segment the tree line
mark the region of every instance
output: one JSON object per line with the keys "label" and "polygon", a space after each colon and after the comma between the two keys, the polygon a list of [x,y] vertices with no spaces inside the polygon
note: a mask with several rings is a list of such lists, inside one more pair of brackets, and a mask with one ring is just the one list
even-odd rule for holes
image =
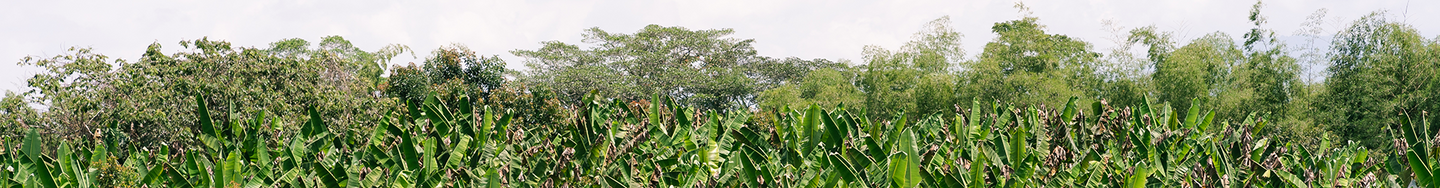
{"label": "tree line", "polygon": [[[877,120],[955,113],[972,100],[1056,108],[1076,96],[1079,104],[1101,103],[1112,106],[1139,106],[1146,103],[1167,104],[1178,110],[1195,108],[1216,109],[1217,122],[1236,122],[1252,115],[1272,122],[1276,139],[1313,144],[1315,138],[1330,134],[1374,148],[1392,144],[1388,133],[1404,115],[1440,111],[1440,38],[1426,38],[1408,24],[1388,19],[1382,11],[1351,21],[1344,29],[1330,33],[1314,30],[1312,36],[1334,34],[1328,51],[1302,50],[1277,40],[1256,3],[1248,17],[1253,28],[1237,38],[1218,31],[1190,41],[1178,41],[1173,33],[1153,26],[1118,31],[1120,48],[1109,51],[1094,50],[1092,43],[1070,36],[1047,32],[1040,18],[1028,16],[991,25],[997,36],[972,55],[961,49],[962,36],[945,16],[925,24],[899,49],[866,46],[860,61],[759,56],[752,40],[732,37],[734,30],[651,25],[629,34],[593,28],[583,31],[583,45],[546,40],[539,49],[519,49],[508,52],[522,58],[527,71],[504,69],[508,63],[494,55],[487,56],[457,44],[432,50],[420,64],[394,64],[391,58],[415,51],[401,44],[374,50],[359,49],[340,36],[323,37],[317,44],[303,39],[284,39],[263,47],[238,47],[224,41],[204,38],[179,42],[181,51],[165,55],[159,43],[151,44],[138,60],[114,59],[86,48],[75,48],[54,57],[24,57],[20,63],[45,70],[27,80],[28,91],[8,91],[0,104],[0,126],[6,141],[18,139],[25,130],[36,129],[49,140],[104,139],[150,146],[197,145],[191,130],[197,129],[193,106],[205,102],[216,120],[236,119],[263,111],[281,113],[274,122],[306,122],[306,115],[286,115],[314,108],[336,134],[362,134],[389,112],[412,113],[407,108],[434,94],[445,100],[470,99],[476,105],[514,112],[516,124],[552,124],[574,118],[576,106],[590,92],[622,101],[641,101],[661,95],[698,110],[763,112],[812,106],[860,110],[862,117]],[[1316,82],[1303,80],[1302,63],[1317,63],[1325,65],[1324,77]],[[204,96],[205,100],[191,100],[190,96]]]}

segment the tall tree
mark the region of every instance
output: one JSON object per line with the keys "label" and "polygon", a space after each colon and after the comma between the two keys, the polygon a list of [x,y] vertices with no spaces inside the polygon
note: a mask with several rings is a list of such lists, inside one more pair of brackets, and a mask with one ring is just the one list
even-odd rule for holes
{"label": "tall tree", "polygon": [[1298,77],[1299,66],[1295,58],[1291,57],[1285,49],[1285,44],[1277,41],[1272,30],[1263,27],[1267,20],[1260,12],[1264,5],[1261,1],[1253,5],[1248,18],[1254,27],[1244,35],[1245,42],[1244,47],[1246,54],[1245,62],[1235,69],[1237,75],[1241,80],[1242,87],[1249,88],[1253,91],[1254,99],[1247,106],[1246,110],[1264,113],[1269,113],[1282,115],[1287,113],[1294,91],[1303,86]]}
{"label": "tall tree", "polygon": [[1440,110],[1440,102],[1437,98],[1437,77],[1440,73],[1440,46],[1433,40],[1427,40],[1419,35],[1418,31],[1408,25],[1387,20],[1382,12],[1376,12],[1356,20],[1346,29],[1338,33],[1332,44],[1332,50],[1329,55],[1332,64],[1327,70],[1330,76],[1325,81],[1325,90],[1315,104],[1318,108],[1329,112],[1321,122],[1330,125],[1331,131],[1347,139],[1361,141],[1370,146],[1389,144],[1383,127],[1396,124],[1401,114],[1415,115],[1423,111],[1435,112]]}
{"label": "tall tree", "polygon": [[857,75],[854,70],[835,68],[826,68],[812,71],[796,83],[786,84],[760,92],[757,100],[761,109],[767,110],[788,107],[792,109],[801,109],[812,104],[828,108],[834,108],[841,105],[854,107],[863,105],[865,95],[856,87],[855,82]]}
{"label": "tall tree", "polygon": [[[180,45],[188,50],[168,55],[161,53],[161,44],[151,44],[137,62],[110,59],[89,49],[75,48],[66,54],[47,58],[26,58],[21,64],[36,66],[47,70],[27,80],[32,90],[28,100],[48,107],[41,115],[44,119],[37,126],[62,136],[121,138],[148,145],[166,143],[176,146],[188,145],[191,130],[197,128],[192,107],[197,105],[196,95],[202,97],[217,121],[225,122],[236,114],[250,114],[261,111],[293,113],[313,107],[339,125],[357,125],[375,121],[387,102],[377,99],[380,67],[392,57],[406,50],[403,46],[391,45],[376,51],[361,51],[339,36],[329,36],[316,45],[300,39],[288,39],[271,43],[270,48],[232,47],[230,43],[203,38],[191,41],[181,41]],[[282,116],[271,121],[295,122],[304,117]],[[360,127],[332,127],[346,129]]]}
{"label": "tall tree", "polygon": [[766,57],[759,57],[763,60],[743,65],[744,72],[750,77],[755,78],[757,89],[762,90],[778,87],[785,84],[794,84],[800,82],[805,78],[813,71],[825,69],[838,70],[844,70],[849,69],[848,61],[844,62],[837,62],[825,59],[816,59],[808,60],[792,57],[783,58],[779,59]]}
{"label": "tall tree", "polygon": [[[1152,75],[1159,100],[1182,110],[1192,108],[1190,100],[1198,100],[1204,109],[1215,109],[1228,112],[1220,114],[1226,117],[1243,116],[1245,112],[1233,109],[1240,105],[1234,101],[1224,101],[1229,99],[1248,98],[1241,95],[1249,92],[1236,91],[1238,88],[1231,84],[1233,80],[1230,68],[1236,66],[1242,61],[1243,56],[1241,51],[1230,36],[1223,33],[1216,32],[1194,40],[1171,53],[1167,54],[1165,59],[1155,62],[1155,71]],[[1226,108],[1217,108],[1222,105]]]}
{"label": "tall tree", "polygon": [[[949,109],[954,102],[952,98],[954,91],[951,83],[942,83],[931,81],[922,82],[921,78],[948,78],[963,56],[960,40],[963,35],[952,28],[950,18],[946,16],[930,21],[918,32],[912,36],[912,40],[896,51],[887,50],[876,46],[867,46],[864,51],[865,64],[861,69],[865,70],[860,76],[859,89],[865,93],[865,108],[870,118],[886,119],[905,111],[910,115],[935,113],[942,109]],[[925,96],[927,100],[917,100],[916,96]],[[926,88],[917,91],[916,88]]]}
{"label": "tall tree", "polygon": [[12,91],[6,91],[4,97],[0,99],[0,139],[9,139],[9,137],[17,137],[23,134],[25,130],[41,124],[39,111],[30,107],[30,103],[23,93],[16,93]]}
{"label": "tall tree", "polygon": [[[1147,96],[1155,95],[1151,70],[1158,60],[1163,60],[1174,48],[1170,33],[1157,31],[1156,27],[1149,26],[1126,31],[1124,27],[1118,26],[1112,21],[1107,20],[1102,22],[1112,35],[1109,40],[1115,44],[1105,56],[1098,58],[1097,63],[1099,83],[1086,89],[1097,97],[1106,101],[1113,106],[1137,106],[1146,102]],[[1149,46],[1145,58],[1138,58],[1130,51],[1137,44]]]}
{"label": "tall tree", "polygon": [[1037,18],[1027,17],[1021,19],[997,23],[991,29],[999,36],[986,45],[978,60],[969,66],[958,85],[963,88],[961,99],[977,98],[988,101],[993,100],[1025,105],[1042,105],[1054,106],[1061,105],[1071,96],[1079,96],[1087,100],[1095,98],[1096,92],[1086,88],[1093,88],[1101,82],[1096,73],[1096,62],[1100,54],[1090,51],[1090,43],[1063,35],[1045,33]]}
{"label": "tall tree", "polygon": [[525,79],[537,86],[550,88],[568,100],[577,100],[586,93],[596,90],[606,95],[629,100],[647,99],[656,94],[664,94],[705,109],[726,109],[753,99],[756,81],[739,67],[762,60],[751,45],[754,40],[729,38],[735,31],[728,29],[704,30],[692,30],[681,27],[668,27],[650,25],[632,34],[612,33],[596,28],[585,30],[584,41],[595,46],[589,49],[581,49],[576,46],[555,41],[545,42],[542,48],[535,50],[516,50],[511,53],[526,59],[527,66],[531,68]]}
{"label": "tall tree", "polygon": [[384,91],[387,96],[394,97],[413,103],[421,102],[431,91],[449,97],[467,96],[471,99],[479,99],[488,98],[492,90],[497,90],[504,84],[505,80],[503,76],[507,71],[504,67],[506,63],[497,56],[484,57],[478,55],[463,45],[455,44],[434,50],[424,62],[423,67],[412,64],[405,66],[396,66],[392,69],[388,84]]}

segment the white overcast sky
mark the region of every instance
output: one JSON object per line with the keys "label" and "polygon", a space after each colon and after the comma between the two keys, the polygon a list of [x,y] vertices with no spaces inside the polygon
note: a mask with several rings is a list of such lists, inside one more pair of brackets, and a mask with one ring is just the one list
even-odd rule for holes
{"label": "white overcast sky", "polygon": [[[0,0],[0,90],[18,90],[25,88],[25,79],[40,70],[15,65],[24,56],[48,57],[63,53],[70,47],[89,47],[110,57],[135,61],[150,43],[161,43],[167,53],[182,49],[176,42],[207,37],[231,42],[237,46],[266,47],[271,42],[287,38],[302,38],[316,43],[323,36],[341,35],[362,49],[374,50],[391,43],[411,46],[420,59],[439,46],[458,42],[480,53],[499,55],[514,69],[523,69],[522,60],[508,53],[513,49],[537,49],[544,40],[579,44],[582,30],[595,26],[608,31],[630,33],[648,25],[681,26],[692,29],[734,28],[736,38],[756,39],[755,47],[763,56],[860,60],[863,45],[898,48],[927,21],[949,15],[952,19],[952,26],[965,35],[962,40],[968,56],[972,56],[995,35],[988,30],[993,23],[1020,18],[1012,0],[783,1],[761,0],[695,1],[344,1],[287,0],[219,1],[138,1]],[[1175,32],[1181,43],[1219,30],[1236,38],[1251,27],[1245,17],[1254,1],[1242,0],[1231,1],[1077,0],[1050,1],[1026,0],[1027,4],[1050,33],[1064,34],[1091,42],[1100,53],[1113,46],[1101,21],[1108,20],[1127,28],[1155,25],[1162,30]],[[1261,12],[1270,18],[1267,26],[1283,36],[1292,34],[1310,14],[1321,8],[1329,9],[1327,33],[1373,11],[1387,10],[1392,20],[1406,21],[1430,39],[1440,31],[1440,0],[1271,0]],[[394,63],[419,62],[408,55],[396,59]]]}

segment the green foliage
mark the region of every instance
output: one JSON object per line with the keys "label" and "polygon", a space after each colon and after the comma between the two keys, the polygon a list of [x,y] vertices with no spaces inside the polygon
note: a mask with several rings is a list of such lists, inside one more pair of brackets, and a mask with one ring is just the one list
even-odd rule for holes
{"label": "green foliage", "polygon": [[[513,125],[514,114],[467,105],[466,100],[446,101],[431,95],[419,106],[420,113],[385,116],[372,132],[354,133],[320,129],[313,132],[287,132],[264,128],[278,119],[258,113],[247,120],[230,122],[240,127],[201,134],[204,146],[192,148],[161,148],[149,151],[99,140],[77,140],[75,149],[65,140],[54,153],[44,151],[34,131],[24,138],[23,149],[3,153],[0,183],[7,187],[438,187],[722,187],[738,186],[763,187],[985,187],[991,185],[1017,187],[1397,187],[1413,178],[1420,186],[1434,186],[1431,176],[1436,147],[1429,139],[1437,131],[1423,119],[1405,122],[1392,134],[1403,135],[1407,148],[1371,150],[1355,142],[1334,146],[1327,136],[1315,147],[1276,141],[1263,131],[1270,122],[1252,116],[1237,124],[1215,122],[1214,112],[1192,108],[1183,113],[1164,106],[1142,106],[1118,109],[1097,103],[1094,116],[1078,108],[1074,97],[1062,109],[1005,107],[972,101],[967,114],[954,114],[952,120],[935,113],[912,121],[904,115],[886,121],[868,121],[844,109],[825,110],[813,105],[802,111],[778,112],[771,128],[759,127],[750,113],[697,112],[658,95],[648,103],[627,103],[589,96],[585,97],[571,120],[557,124]],[[307,113],[309,126],[327,124],[318,113]],[[196,117],[210,116],[197,106]],[[1386,160],[1406,164],[1386,167]]]}
{"label": "green foliage", "polygon": [[1439,88],[1440,62],[1440,46],[1435,41],[1422,38],[1416,30],[1407,25],[1386,20],[1383,14],[1375,13],[1357,20],[1337,36],[1332,45],[1331,59],[1333,64],[1326,70],[1331,76],[1324,81],[1325,89],[1315,103],[1316,108],[1328,110],[1320,121],[1331,125],[1330,130],[1346,139],[1363,141],[1367,146],[1378,146],[1388,144],[1389,140],[1383,133],[1382,126],[1395,124],[1400,121],[1396,114],[1426,111],[1440,111]]}
{"label": "green foliage", "polygon": [[402,102],[417,103],[421,102],[426,95],[433,91],[449,97],[464,96],[471,98],[488,98],[493,90],[499,90],[505,82],[503,74],[508,70],[504,70],[505,62],[496,56],[486,57],[480,56],[463,45],[453,45],[439,48],[433,51],[430,57],[426,59],[422,68],[412,64],[405,67],[395,66],[389,79],[391,80],[385,89],[386,96],[400,98]]}
{"label": "green foliage", "polygon": [[[39,67],[45,70],[29,79],[30,90],[23,95],[22,103],[44,105],[46,110],[38,114],[39,118],[26,120],[26,124],[65,139],[94,138],[123,135],[140,147],[155,148],[161,145],[184,146],[196,143],[190,130],[200,128],[193,117],[194,108],[179,108],[205,102],[216,119],[227,120],[234,116],[262,111],[300,111],[307,107],[313,107],[343,126],[377,121],[378,114],[392,102],[374,99],[378,83],[382,82],[380,67],[391,57],[408,49],[395,44],[373,52],[360,50],[339,36],[332,36],[315,45],[300,39],[289,39],[275,42],[268,48],[232,47],[230,43],[206,38],[179,42],[186,50],[167,55],[163,53],[160,44],[151,44],[138,61],[131,62],[114,60],[85,48],[76,48],[64,54],[46,58],[25,58],[20,64]],[[206,95],[208,101],[190,100],[189,96]],[[232,126],[220,120],[215,126],[224,130]],[[26,110],[20,110],[7,116],[28,116]],[[285,122],[300,121],[295,117],[286,117]],[[11,103],[13,107],[26,105]]]}
{"label": "green foliage", "polygon": [[[101,109],[112,108],[101,104],[119,96],[105,94],[117,92],[106,81],[118,74],[110,71],[111,65],[107,56],[96,54],[87,48],[72,48],[62,55],[57,55],[48,59],[22,58],[20,65],[32,65],[42,68],[45,72],[32,76],[26,83],[33,89],[25,93],[32,96],[38,94],[38,97],[8,95],[6,103],[10,103],[9,108],[21,108],[32,102],[44,104],[49,107],[42,115],[48,117],[39,122],[25,122],[30,126],[42,129],[47,133],[71,132],[102,126],[103,122],[86,121],[101,115]],[[60,134],[51,136],[60,137],[77,137],[81,135]],[[20,114],[34,110],[15,109],[13,113]]]}
{"label": "green foliage", "polygon": [[629,100],[641,100],[657,94],[667,95],[684,103],[697,105],[705,109],[729,109],[740,101],[745,101],[757,90],[756,79],[746,75],[758,73],[747,72],[743,67],[766,61],[757,55],[751,44],[755,41],[730,38],[734,31],[729,29],[707,30],[692,30],[681,27],[664,27],[652,24],[632,34],[612,33],[596,28],[585,30],[585,42],[597,46],[590,49],[582,49],[574,45],[554,41],[544,42],[544,46],[536,50],[516,50],[511,52],[526,59],[526,64],[531,70],[524,79],[536,86],[549,88],[567,101],[579,101],[586,92],[597,91],[606,95]]}
{"label": "green foliage", "polygon": [[423,101],[423,97],[427,95],[432,88],[429,77],[421,67],[412,63],[406,66],[396,66],[391,69],[391,73],[384,87],[384,95],[394,97],[405,103],[416,103]]}
{"label": "green foliage", "polygon": [[0,98],[0,139],[9,139],[12,137],[19,137],[24,129],[32,127],[31,125],[39,125],[41,120],[40,112],[30,107],[28,101],[22,94],[18,94],[11,91],[6,91],[4,98]]}
{"label": "green foliage", "polygon": [[137,171],[119,163],[114,156],[108,156],[105,158],[96,160],[89,165],[95,169],[95,177],[93,181],[95,187],[126,188],[134,188],[139,181]]}
{"label": "green foliage", "polygon": [[1291,106],[1292,98],[1298,87],[1303,85],[1296,76],[1300,68],[1295,59],[1289,56],[1285,49],[1286,45],[1277,41],[1273,32],[1263,28],[1266,19],[1259,13],[1263,3],[1257,2],[1251,10],[1250,19],[1255,27],[1249,32],[1244,35],[1245,41],[1244,48],[1247,52],[1245,62],[1234,68],[1236,77],[1241,80],[1239,83],[1241,87],[1251,91],[1254,98],[1247,102],[1251,108],[1243,108],[1243,110],[1265,112],[1277,114],[1286,114]]}
{"label": "green foliage", "polygon": [[759,109],[776,110],[789,107],[802,107],[814,104],[826,108],[835,108],[842,105],[851,106],[858,106],[864,104],[864,94],[854,85],[855,73],[848,70],[820,69],[811,72],[797,83],[789,84],[783,84],[778,87],[762,91],[757,98]]}
{"label": "green foliage", "polygon": [[[1199,100],[1203,108],[1216,108],[1220,117],[1242,117],[1252,113],[1280,124],[1263,131],[1276,131],[1284,134],[1279,139],[1313,145],[1312,138],[1326,133],[1314,121],[1316,110],[1307,105],[1314,102],[1314,93],[1321,88],[1299,80],[1297,74],[1301,71],[1296,59],[1289,56],[1286,45],[1277,41],[1272,31],[1264,28],[1265,18],[1259,11],[1263,4],[1256,3],[1249,16],[1254,28],[1244,35],[1243,45],[1238,45],[1227,34],[1213,33],[1192,41],[1179,48],[1172,48],[1171,33],[1158,31],[1154,26],[1131,30],[1128,42],[1148,45],[1147,61],[1153,65],[1154,73],[1149,75],[1153,90],[1160,102],[1167,103],[1179,108],[1193,108],[1189,105],[1192,99]],[[1140,104],[1135,102],[1125,101],[1120,104]]]}
{"label": "green foliage", "polygon": [[[81,47],[50,58],[26,58],[20,63],[45,70],[28,80],[31,91],[7,94],[0,102],[0,187],[1405,187],[1436,187],[1440,153],[1434,139],[1440,129],[1427,113],[1440,110],[1440,43],[1378,13],[1362,18],[1337,34],[1324,83],[1301,82],[1298,63],[1265,25],[1259,2],[1247,16],[1254,27],[1237,40],[1218,32],[1181,44],[1159,28],[1114,29],[1120,47],[1105,56],[1091,51],[1090,43],[1064,35],[1047,33],[1036,17],[996,23],[991,29],[999,36],[973,59],[966,59],[947,16],[928,23],[901,48],[890,50],[867,45],[862,65],[819,59],[758,57],[751,40],[730,38],[730,29],[700,30],[650,25],[634,33],[611,33],[595,28],[584,31],[586,48],[552,41],[535,50],[515,50],[531,69],[523,73],[511,72],[497,56],[484,57],[458,44],[434,50],[424,63],[384,68],[390,58],[410,50],[400,44],[365,52],[339,37],[325,37],[317,45],[301,39],[278,40],[267,48],[239,47],[205,38],[179,43],[187,50],[167,55],[155,43],[135,62],[115,60]],[[1144,44],[1145,58],[1131,58],[1128,49]]]}
{"label": "green foliage", "polygon": [[[950,22],[949,17],[943,17],[927,23],[921,31],[914,34],[913,39],[897,51],[891,51],[875,46],[866,46],[864,53],[867,64],[860,68],[864,71],[859,74],[858,85],[865,97],[866,117],[890,117],[896,115],[913,115],[922,110],[927,113],[940,109],[946,109],[954,103],[949,100],[920,101],[916,97],[924,97],[928,99],[947,99],[953,95],[953,83],[943,83],[963,55],[963,51],[959,48],[961,35],[949,26]],[[941,81],[921,79],[943,79]]]}
{"label": "green foliage", "polygon": [[758,105],[760,109],[772,110],[791,107],[789,106],[808,106],[809,101],[800,98],[801,94],[800,88],[794,85],[787,84],[774,88],[768,89],[759,93],[757,97]]}
{"label": "green foliage", "polygon": [[1396,155],[1404,155],[1404,159],[1401,163],[1407,163],[1414,175],[1413,177],[1405,177],[1405,179],[1413,178],[1417,185],[1424,187],[1440,187],[1440,168],[1440,164],[1436,164],[1440,159],[1440,152],[1435,151],[1440,148],[1440,143],[1431,138],[1440,137],[1440,128],[1430,124],[1426,113],[1421,113],[1418,119],[1407,115],[1402,118],[1398,127],[1399,131],[1391,131],[1390,134],[1394,137],[1404,142],[1398,142],[1399,147],[1407,148],[1406,150]]}
{"label": "green foliage", "polygon": [[[1164,60],[1156,61],[1155,66],[1156,70],[1151,78],[1157,83],[1165,83],[1155,85],[1159,101],[1168,102],[1178,108],[1191,108],[1186,100],[1197,99],[1212,106],[1239,107],[1238,101],[1226,101],[1222,99],[1231,96],[1236,96],[1237,88],[1231,85],[1231,67],[1238,63],[1242,57],[1240,52],[1230,37],[1222,33],[1212,33],[1191,42],[1172,52],[1151,53],[1152,56],[1165,56]],[[1222,113],[1229,117],[1240,116],[1235,113]]]}
{"label": "green foliage", "polygon": [[866,58],[869,63],[864,66],[865,70],[861,75],[859,87],[865,94],[865,107],[868,113],[866,117],[889,117],[903,114],[906,110],[913,109],[912,91],[922,73],[913,64],[907,61],[905,53],[894,53],[873,46],[866,49]]}
{"label": "green foliage", "polygon": [[563,122],[568,115],[561,101],[556,97],[554,93],[543,88],[536,88],[526,85],[522,82],[506,82],[502,87],[492,90],[488,98],[481,104],[488,105],[494,109],[513,112],[515,115],[513,123],[521,125],[545,125]]}
{"label": "green foliage", "polygon": [[912,94],[914,98],[913,110],[910,115],[918,117],[923,115],[936,114],[948,114],[957,110],[954,105],[958,103],[955,92],[957,88],[955,85],[957,82],[955,75],[945,74],[929,74],[920,78],[917,85]]}
{"label": "green foliage", "polygon": [[1037,18],[1027,17],[1022,19],[996,23],[991,29],[999,36],[985,46],[985,51],[980,54],[979,60],[970,64],[969,71],[962,73],[960,98],[969,98],[978,97],[984,100],[995,100],[1027,105],[1042,104],[1049,106],[1062,105],[1058,103],[1072,96],[1098,96],[1098,92],[1087,88],[1093,88],[1101,83],[1099,77],[1095,75],[1097,58],[1101,55],[1089,50],[1089,43],[1063,35],[1045,33]]}
{"label": "green foliage", "polygon": [[842,71],[850,69],[848,62],[833,62],[829,60],[823,59],[803,60],[795,57],[791,57],[780,59],[774,59],[766,57],[759,57],[765,59],[754,63],[742,65],[748,76],[755,79],[760,88],[767,89],[780,87],[785,84],[795,84],[804,81],[813,73],[817,71],[828,70]]}

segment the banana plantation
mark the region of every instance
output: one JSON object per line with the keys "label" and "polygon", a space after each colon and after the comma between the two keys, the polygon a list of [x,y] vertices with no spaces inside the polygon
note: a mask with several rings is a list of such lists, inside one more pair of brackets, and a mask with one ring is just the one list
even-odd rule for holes
{"label": "banana plantation", "polygon": [[[545,126],[510,123],[516,114],[477,105],[469,98],[447,100],[432,96],[383,117],[383,121],[362,131],[337,131],[314,111],[259,113],[240,118],[214,119],[200,96],[195,116],[200,122],[193,144],[139,148],[133,143],[117,139],[45,140],[33,129],[20,138],[4,140],[0,187],[528,187],[1440,187],[1436,126],[1427,124],[1422,113],[1391,129],[1397,148],[1366,148],[1354,142],[1335,142],[1323,137],[1317,147],[1274,141],[1265,130],[1270,121],[1257,117],[1216,117],[1212,110],[1170,108],[1168,104],[1113,107],[1103,102],[1080,104],[1073,98],[1061,108],[1004,106],[975,101],[951,114],[934,114],[914,120],[902,116],[874,121],[861,115],[865,112],[841,106],[833,109],[809,108],[751,112],[698,111],[660,96],[640,101],[611,100],[590,95],[567,117]],[[302,125],[281,125],[278,116],[308,116]]]}

